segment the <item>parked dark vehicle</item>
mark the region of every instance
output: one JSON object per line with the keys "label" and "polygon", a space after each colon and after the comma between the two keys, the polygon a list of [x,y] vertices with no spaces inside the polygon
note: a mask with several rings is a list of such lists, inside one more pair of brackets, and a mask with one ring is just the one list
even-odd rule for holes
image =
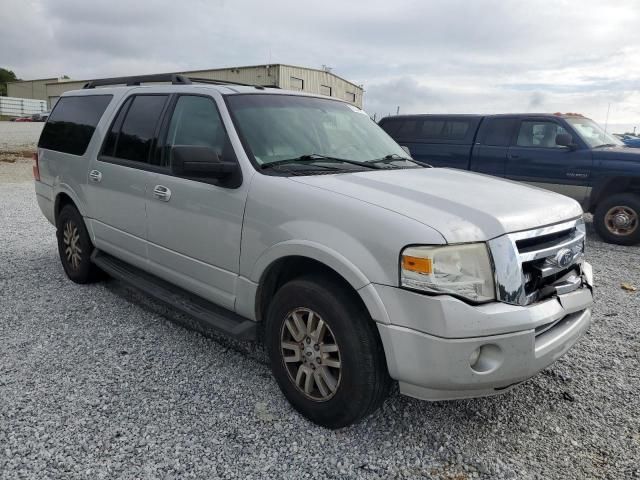
{"label": "parked dark vehicle", "polygon": [[438,167],[449,167],[468,170],[523,182],[564,194],[578,200],[585,210],[594,214],[594,225],[601,237],[611,243],[630,245],[640,243],[640,150],[629,148],[590,119],[577,114],[506,114],[489,116],[473,115],[408,115],[383,118],[379,123],[381,127],[401,145],[408,147],[414,160]]}

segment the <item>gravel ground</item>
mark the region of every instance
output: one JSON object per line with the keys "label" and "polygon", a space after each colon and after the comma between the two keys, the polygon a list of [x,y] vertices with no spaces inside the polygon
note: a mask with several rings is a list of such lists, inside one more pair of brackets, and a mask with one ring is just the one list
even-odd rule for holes
{"label": "gravel ground", "polygon": [[428,403],[393,394],[380,411],[359,424],[336,432],[316,427],[295,413],[280,393],[259,347],[195,331],[189,319],[110,280],[91,286],[74,285],[65,276],[58,260],[53,229],[36,208],[32,183],[0,184],[0,478],[385,478],[431,478],[462,480],[471,478],[566,479],[602,478],[623,479],[640,478],[640,401],[639,336],[640,293],[622,290],[623,281],[640,287],[640,249],[605,245],[591,232],[587,253],[594,266],[598,290],[592,328],[579,344],[553,366],[506,395],[484,399]]}
{"label": "gravel ground", "polygon": [[0,184],[7,183],[14,183],[28,180],[32,178],[32,163],[31,154],[36,150],[36,145],[44,123],[12,122],[0,121]]}
{"label": "gravel ground", "polygon": [[15,151],[23,148],[30,149],[35,147],[43,127],[45,123],[37,122],[17,122],[0,121],[0,152],[7,151]]}

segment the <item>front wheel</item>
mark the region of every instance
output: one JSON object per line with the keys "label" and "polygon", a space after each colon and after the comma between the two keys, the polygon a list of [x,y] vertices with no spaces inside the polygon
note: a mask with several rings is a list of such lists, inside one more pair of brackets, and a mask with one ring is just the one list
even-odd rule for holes
{"label": "front wheel", "polygon": [[328,428],[340,428],[354,423],[377,409],[388,395],[391,380],[388,375],[384,353],[375,325],[365,309],[349,291],[331,279],[318,276],[292,280],[278,290],[271,304],[267,315],[265,340],[273,373],[283,393],[296,410],[315,423]]}
{"label": "front wheel", "polygon": [[636,194],[627,193],[613,195],[603,200],[597,207],[594,216],[594,226],[599,235],[607,242],[622,245],[634,245],[640,242],[640,196]]}

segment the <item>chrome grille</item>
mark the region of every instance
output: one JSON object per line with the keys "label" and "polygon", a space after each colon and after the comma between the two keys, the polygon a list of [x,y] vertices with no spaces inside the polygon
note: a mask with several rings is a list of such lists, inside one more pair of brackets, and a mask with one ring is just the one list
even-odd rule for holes
{"label": "chrome grille", "polygon": [[584,258],[585,224],[581,218],[572,221],[538,229],[505,235],[489,242],[495,268],[497,297],[499,301],[519,305],[527,305],[552,296],[569,292],[582,286],[582,265]]}

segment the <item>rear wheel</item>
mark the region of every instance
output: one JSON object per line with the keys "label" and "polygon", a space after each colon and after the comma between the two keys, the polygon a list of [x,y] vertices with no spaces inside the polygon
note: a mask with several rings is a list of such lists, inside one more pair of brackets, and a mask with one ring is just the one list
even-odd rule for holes
{"label": "rear wheel", "polygon": [[296,410],[315,423],[328,428],[339,428],[354,423],[377,409],[388,395],[391,380],[388,374],[383,349],[373,321],[363,307],[349,291],[329,278],[319,276],[294,279],[278,290],[269,308],[267,317],[265,338],[273,373],[282,391]]}
{"label": "rear wheel", "polygon": [[597,207],[594,216],[594,225],[599,235],[607,242],[623,245],[633,245],[640,242],[640,196],[632,193],[615,194],[603,200]]}
{"label": "rear wheel", "polygon": [[100,280],[103,275],[97,266],[92,263],[90,257],[94,248],[92,244],[82,217],[78,210],[72,205],[65,205],[60,212],[57,219],[57,240],[60,259],[66,274],[73,282],[81,284],[90,283]]}

